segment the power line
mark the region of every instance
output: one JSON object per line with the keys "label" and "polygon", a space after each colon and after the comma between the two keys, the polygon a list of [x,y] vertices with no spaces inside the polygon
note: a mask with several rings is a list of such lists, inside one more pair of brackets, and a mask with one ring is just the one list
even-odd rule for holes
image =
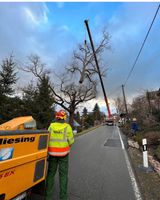
{"label": "power line", "polygon": [[146,41],[150,31],[154,22],[159,10],[160,6],[160,4],[159,4],[153,19],[150,26],[148,31],[143,42],[139,52],[131,69],[124,84],[124,86],[125,86],[128,80],[132,73],[135,66],[140,55]]}

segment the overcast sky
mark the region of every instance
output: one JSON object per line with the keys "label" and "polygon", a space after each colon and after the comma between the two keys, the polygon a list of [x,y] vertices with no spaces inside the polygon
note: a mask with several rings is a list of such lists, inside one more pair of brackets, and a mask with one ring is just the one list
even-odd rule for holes
{"label": "overcast sky", "polygon": [[[73,3],[54,3],[50,2],[46,3],[4,3],[0,2],[0,60],[8,56],[12,52],[17,60],[24,61],[29,54],[37,54],[53,69],[58,71],[69,59],[73,50],[79,42],[83,41],[85,37],[85,31],[84,20],[89,18],[89,23],[93,38],[94,41],[96,41],[103,27],[106,27],[111,37],[110,44],[113,50],[104,52],[104,64],[108,69],[106,78],[104,80],[106,91],[109,96],[110,101],[118,96],[122,96],[122,94],[120,86],[124,83],[133,64],[150,25],[159,3],[113,3],[115,2],[95,3],[88,2],[80,3],[77,2]],[[152,28],[149,36],[132,75],[128,81],[125,87],[127,99],[129,100],[136,95],[142,93],[147,89],[151,90],[158,89],[160,86],[159,82],[160,78],[160,38],[160,14],[159,12]],[[23,75],[23,78],[19,80],[26,85],[31,76],[27,74],[25,80]],[[100,105],[104,107],[104,101],[99,99],[103,99],[102,93],[100,92],[98,97]],[[19,73],[20,78],[23,73]]]}

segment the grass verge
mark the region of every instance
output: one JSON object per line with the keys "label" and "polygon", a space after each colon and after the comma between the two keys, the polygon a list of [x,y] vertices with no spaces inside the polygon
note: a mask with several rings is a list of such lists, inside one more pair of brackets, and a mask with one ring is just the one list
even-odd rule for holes
{"label": "grass verge", "polygon": [[87,133],[100,127],[102,125],[97,125],[99,126],[95,126],[91,128],[85,130],[76,134],[75,137],[77,137],[83,135]]}
{"label": "grass verge", "polygon": [[139,166],[143,164],[143,159],[142,154],[139,150],[130,147],[128,150],[132,163],[137,178],[141,189],[142,195],[144,200],[160,200],[160,191],[159,187],[160,183],[160,179],[157,173],[155,172],[148,172],[148,173],[144,171],[140,170]]}

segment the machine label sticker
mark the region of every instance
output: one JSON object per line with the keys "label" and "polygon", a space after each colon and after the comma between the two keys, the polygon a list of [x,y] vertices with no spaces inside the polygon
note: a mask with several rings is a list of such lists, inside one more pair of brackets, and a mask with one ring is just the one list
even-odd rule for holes
{"label": "machine label sticker", "polygon": [[35,137],[20,137],[16,138],[0,138],[0,145],[5,144],[12,144],[17,143],[30,142],[34,142],[35,141]]}
{"label": "machine label sticker", "polygon": [[12,158],[13,154],[14,148],[4,148],[0,149],[0,161],[2,161],[7,160]]}
{"label": "machine label sticker", "polygon": [[3,177],[4,178],[11,176],[15,174],[15,169],[11,170],[10,170],[6,172],[0,173],[0,181]]}

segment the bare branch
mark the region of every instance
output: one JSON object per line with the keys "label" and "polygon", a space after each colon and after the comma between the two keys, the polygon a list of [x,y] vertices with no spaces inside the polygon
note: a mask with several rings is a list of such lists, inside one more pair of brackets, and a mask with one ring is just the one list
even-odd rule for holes
{"label": "bare branch", "polygon": [[[85,44],[82,44],[78,45],[78,50],[74,51],[73,54],[73,63],[69,66],[67,70],[72,74],[74,74],[78,73],[80,76],[80,82],[84,82],[82,80],[86,79],[90,82],[94,81],[94,75],[98,74],[95,64],[94,56],[90,44],[85,42]],[[108,33],[107,34],[106,29],[104,29],[102,33],[102,35],[103,35],[101,40],[96,46],[95,50],[97,57],[99,63],[102,63],[102,54],[106,49],[110,49],[109,42],[110,37]],[[107,69],[103,69],[105,70],[101,71],[101,76],[105,76],[105,73]]]}

